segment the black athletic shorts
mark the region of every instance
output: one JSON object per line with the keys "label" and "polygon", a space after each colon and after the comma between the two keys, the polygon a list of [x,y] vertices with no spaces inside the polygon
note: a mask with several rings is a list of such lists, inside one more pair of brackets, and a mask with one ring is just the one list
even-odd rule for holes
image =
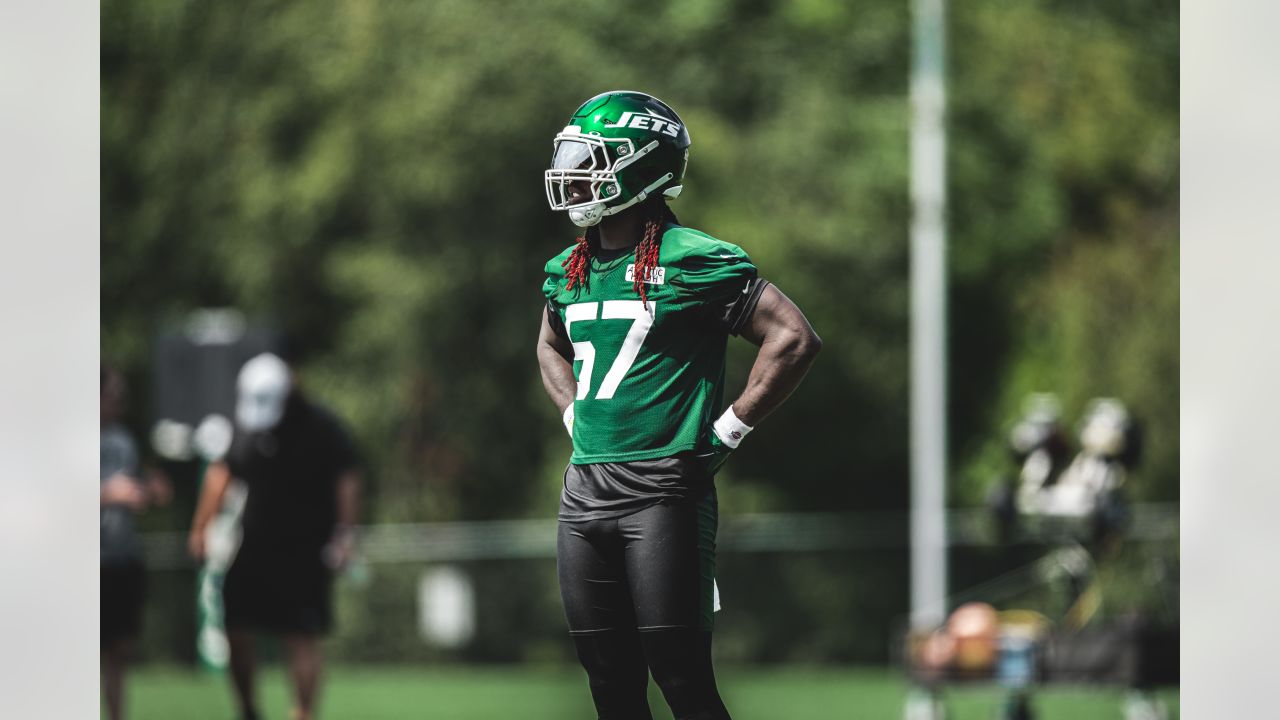
{"label": "black athletic shorts", "polygon": [[100,646],[108,646],[122,639],[136,638],[140,633],[142,612],[145,596],[145,571],[141,561],[118,565],[102,565],[100,573]]}
{"label": "black athletic shorts", "polygon": [[699,498],[659,503],[620,517],[580,521],[560,520],[557,544],[558,573],[563,604],[571,634],[588,634],[618,629],[654,630],[683,627],[711,630],[713,625],[713,590],[717,520],[717,501],[714,486]]}
{"label": "black athletic shorts", "polygon": [[251,629],[283,634],[321,635],[328,632],[332,622],[331,599],[331,573],[320,559],[321,548],[294,553],[259,552],[251,548],[247,554],[243,547],[228,570],[223,585],[225,626],[229,629]]}

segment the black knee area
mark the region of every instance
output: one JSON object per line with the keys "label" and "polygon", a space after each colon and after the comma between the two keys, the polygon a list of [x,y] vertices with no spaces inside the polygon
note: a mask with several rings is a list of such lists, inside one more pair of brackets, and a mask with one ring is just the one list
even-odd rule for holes
{"label": "black knee area", "polygon": [[573,638],[579,659],[587,673],[591,692],[599,720],[652,720],[646,697],[648,671],[638,632],[630,631],[609,631],[584,635],[577,635]]}
{"label": "black knee area", "polygon": [[718,693],[711,661],[711,633],[693,628],[674,628],[641,632],[641,639],[650,670],[677,720],[729,720],[729,715]]}

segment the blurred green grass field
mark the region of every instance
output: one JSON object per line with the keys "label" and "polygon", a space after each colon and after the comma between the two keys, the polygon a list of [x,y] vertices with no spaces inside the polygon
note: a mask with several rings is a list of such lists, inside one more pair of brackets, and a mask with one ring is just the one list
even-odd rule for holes
{"label": "blurred green grass field", "polygon": [[[524,720],[565,720],[594,718],[584,676],[575,668],[358,668],[336,667],[329,669],[319,716],[325,720],[388,720],[410,718],[453,720],[490,720],[498,718],[520,718]],[[901,719],[907,685],[900,673],[885,668],[795,668],[773,669],[721,668],[721,691],[735,720],[828,720],[834,718]],[[136,720],[236,720],[226,677],[176,668],[141,668],[131,676],[128,716]],[[1122,720],[1123,689],[1080,687],[1040,691],[1034,701],[1039,720]],[[995,720],[1003,695],[992,686],[949,689],[944,696],[950,720]],[[290,702],[283,672],[276,668],[264,671],[258,691],[265,720],[285,720]],[[651,703],[655,720],[670,720],[670,716],[651,683]],[[1175,688],[1160,693],[1175,719],[1178,715],[1178,695]]]}

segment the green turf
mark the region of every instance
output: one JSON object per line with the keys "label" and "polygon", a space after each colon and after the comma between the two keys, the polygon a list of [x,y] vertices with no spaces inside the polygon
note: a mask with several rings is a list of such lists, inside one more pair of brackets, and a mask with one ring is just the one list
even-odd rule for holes
{"label": "green turf", "polygon": [[[331,668],[319,715],[326,720],[386,720],[408,718],[452,720],[490,720],[503,717],[527,720],[563,720],[594,718],[584,677],[576,668],[527,669],[379,668]],[[720,670],[722,695],[736,720],[829,720],[833,718],[892,720],[901,718],[906,685],[900,674],[886,669],[800,668],[772,669],[730,667]],[[143,668],[131,675],[129,717],[135,720],[235,720],[229,689],[224,677],[170,668]],[[1122,691],[1102,688],[1059,688],[1038,692],[1035,703],[1039,720],[1121,720]],[[949,720],[995,720],[1002,696],[998,690],[986,686],[947,690],[945,697]],[[261,679],[260,692],[264,720],[286,720],[289,702],[284,677],[279,670],[267,670]],[[655,720],[670,720],[670,715],[652,687],[651,700]],[[1177,691],[1165,691],[1161,696],[1177,718]]]}

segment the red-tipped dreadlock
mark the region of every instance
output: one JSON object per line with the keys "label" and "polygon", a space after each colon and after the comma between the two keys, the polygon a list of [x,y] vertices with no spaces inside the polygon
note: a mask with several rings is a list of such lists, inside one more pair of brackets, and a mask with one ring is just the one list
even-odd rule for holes
{"label": "red-tipped dreadlock", "polygon": [[[645,281],[654,267],[658,267],[662,231],[666,212],[665,205],[655,202],[655,211],[645,220],[642,239],[635,248],[635,264],[633,276],[633,286],[647,309],[647,289]],[[569,257],[561,264],[566,270],[566,290],[570,290],[576,285],[586,286],[587,274],[592,253],[585,234],[577,239],[577,243]]]}
{"label": "red-tipped dreadlock", "polygon": [[635,250],[635,265],[633,277],[633,287],[640,296],[643,306],[647,311],[647,285],[645,280],[649,278],[649,273],[658,266],[659,250],[662,235],[661,231],[663,215],[652,215],[645,221],[643,237]]}
{"label": "red-tipped dreadlock", "polygon": [[590,261],[591,253],[585,233],[582,237],[576,239],[576,246],[568,258],[562,263],[562,267],[566,268],[567,281],[565,290],[571,290],[576,285],[586,286],[587,267]]}

